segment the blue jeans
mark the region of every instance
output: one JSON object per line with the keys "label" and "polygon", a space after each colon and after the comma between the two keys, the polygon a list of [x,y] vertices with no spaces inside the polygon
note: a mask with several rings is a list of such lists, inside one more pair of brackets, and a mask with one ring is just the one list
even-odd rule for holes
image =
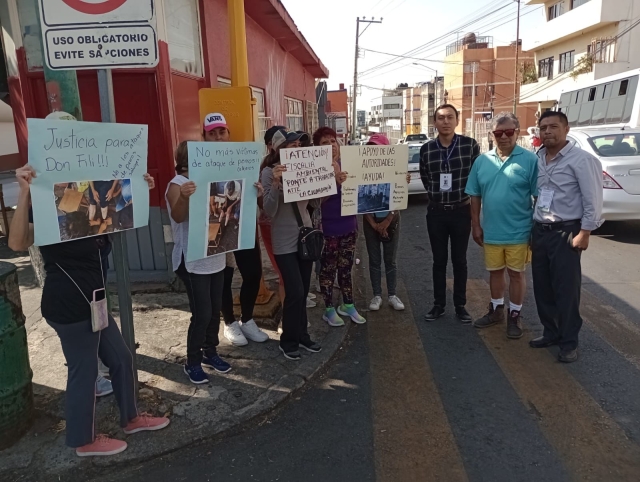
{"label": "blue jeans", "polygon": [[376,232],[365,219],[363,223],[365,240],[369,259],[369,269],[373,292],[374,296],[382,296],[382,287],[381,283],[382,271],[382,262],[384,261],[388,296],[396,296],[397,274],[396,256],[400,233],[400,222],[391,241],[385,243],[381,242]]}

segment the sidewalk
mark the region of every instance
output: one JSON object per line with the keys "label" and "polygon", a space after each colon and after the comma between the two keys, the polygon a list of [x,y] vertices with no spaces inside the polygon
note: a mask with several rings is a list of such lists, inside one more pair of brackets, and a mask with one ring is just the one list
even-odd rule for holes
{"label": "sidewalk", "polygon": [[[198,387],[190,383],[183,372],[186,350],[186,334],[190,316],[186,294],[171,292],[138,293],[133,295],[133,303],[136,340],[139,345],[137,356],[140,386],[139,409],[155,415],[168,415],[172,425],[160,432],[125,436],[118,424],[118,411],[113,395],[98,400],[96,407],[96,432],[112,435],[127,441],[130,448],[117,456],[102,458],[80,458],[64,444],[64,404],[67,373],[59,341],[55,333],[40,316],[40,290],[35,284],[28,257],[12,256],[6,247],[4,237],[0,241],[0,258],[18,265],[22,300],[26,317],[36,410],[36,418],[32,429],[20,442],[10,449],[0,452],[0,480],[42,480],[54,477],[60,480],[72,480],[74,471],[90,472],[104,466],[146,461],[231,429],[259,415],[267,413],[301,387],[333,357],[346,336],[347,328],[332,328],[321,322],[321,307],[308,310],[311,336],[322,344],[324,350],[318,354],[303,353],[302,362],[287,361],[278,350],[279,335],[274,330],[266,330],[271,339],[263,344],[252,343],[242,348],[232,347],[220,331],[220,355],[232,364],[233,370],[225,375],[211,373],[211,383]],[[264,326],[273,326],[273,320],[265,320]],[[273,277],[266,273],[267,282]]]}

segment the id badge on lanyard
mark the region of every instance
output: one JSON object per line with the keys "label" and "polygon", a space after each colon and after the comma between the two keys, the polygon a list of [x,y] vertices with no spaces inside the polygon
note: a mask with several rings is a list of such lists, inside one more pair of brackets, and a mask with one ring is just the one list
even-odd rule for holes
{"label": "id badge on lanyard", "polygon": [[546,188],[539,189],[540,190],[537,202],[537,207],[541,212],[545,213],[549,213],[551,205],[554,195],[554,190]]}
{"label": "id badge on lanyard", "polygon": [[[440,174],[440,192],[452,192],[452,172],[444,172]],[[446,161],[442,162],[441,163],[447,171],[450,171],[449,161],[458,142],[458,138],[456,137],[455,141],[450,150],[448,149],[446,150],[447,154]],[[442,153],[442,149],[440,152]]]}

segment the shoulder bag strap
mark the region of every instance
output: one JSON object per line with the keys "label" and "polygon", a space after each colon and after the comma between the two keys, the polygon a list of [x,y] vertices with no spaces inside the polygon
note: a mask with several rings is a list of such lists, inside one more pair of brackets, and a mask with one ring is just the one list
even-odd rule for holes
{"label": "shoulder bag strap", "polygon": [[294,201],[292,204],[292,208],[298,224],[299,228],[301,228],[305,227],[303,222],[301,216],[297,202]]}
{"label": "shoulder bag strap", "polygon": [[[61,271],[71,280],[78,289],[87,302],[87,303],[91,305],[91,303],[87,298],[73,278],[57,263],[56,264]],[[104,276],[102,264],[102,259],[100,253],[100,249],[99,252],[99,261],[101,269],[101,276],[104,282]],[[103,281],[103,285],[104,287],[104,283]]]}

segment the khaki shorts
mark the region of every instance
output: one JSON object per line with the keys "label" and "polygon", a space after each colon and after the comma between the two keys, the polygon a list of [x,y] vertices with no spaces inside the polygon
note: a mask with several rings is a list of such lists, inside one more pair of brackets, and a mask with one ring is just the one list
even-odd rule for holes
{"label": "khaki shorts", "polygon": [[506,267],[515,272],[524,272],[527,264],[531,263],[531,251],[528,244],[509,245],[502,245],[484,244],[485,265],[488,271],[495,271],[504,269]]}

